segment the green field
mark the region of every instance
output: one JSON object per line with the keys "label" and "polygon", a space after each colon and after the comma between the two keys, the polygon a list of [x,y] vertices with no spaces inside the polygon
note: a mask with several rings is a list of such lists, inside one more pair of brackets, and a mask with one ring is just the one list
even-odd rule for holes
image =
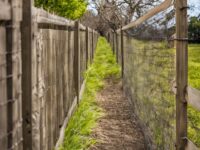
{"label": "green field", "polygon": [[[189,81],[189,85],[200,90],[200,44],[190,44],[189,47]],[[192,141],[200,147],[200,112],[199,112],[193,108],[189,107],[188,112],[189,123],[189,127],[188,131],[189,137]]]}

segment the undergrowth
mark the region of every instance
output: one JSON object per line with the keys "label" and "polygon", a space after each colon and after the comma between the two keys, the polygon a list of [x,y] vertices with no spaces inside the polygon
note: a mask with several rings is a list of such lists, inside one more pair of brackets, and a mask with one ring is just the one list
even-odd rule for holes
{"label": "undergrowth", "polygon": [[104,79],[107,78],[111,77],[120,78],[120,69],[119,65],[117,65],[115,57],[112,52],[110,45],[107,42],[105,38],[100,37],[98,41],[94,59],[93,63],[86,72],[84,76],[86,81],[86,84],[84,93],[82,99],[79,106],[74,114],[70,120],[68,125],[65,131],[65,137],[64,142],[60,149],[61,150],[81,150],[86,149],[92,145],[96,143],[96,140],[90,136],[91,133],[93,128],[97,125],[97,121],[102,115],[103,117],[103,111],[97,104],[95,99],[97,92],[103,88],[104,86]]}

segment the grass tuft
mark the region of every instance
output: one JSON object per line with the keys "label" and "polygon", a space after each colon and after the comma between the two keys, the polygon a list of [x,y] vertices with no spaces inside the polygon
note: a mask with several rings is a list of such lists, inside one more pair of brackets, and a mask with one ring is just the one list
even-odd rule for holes
{"label": "grass tuft", "polygon": [[100,117],[104,115],[103,111],[97,104],[95,99],[97,92],[103,88],[104,86],[104,80],[105,78],[109,78],[111,76],[116,78],[120,78],[120,69],[119,65],[117,65],[115,57],[112,52],[110,45],[107,42],[105,38],[100,37],[97,46],[93,64],[92,64],[86,72],[84,76],[86,80],[86,85],[82,100],[78,108],[70,120],[68,125],[65,131],[65,137],[63,145],[60,148],[60,150],[81,150],[86,149],[96,143],[96,140],[90,136],[91,133],[93,128],[97,126],[97,121]]}

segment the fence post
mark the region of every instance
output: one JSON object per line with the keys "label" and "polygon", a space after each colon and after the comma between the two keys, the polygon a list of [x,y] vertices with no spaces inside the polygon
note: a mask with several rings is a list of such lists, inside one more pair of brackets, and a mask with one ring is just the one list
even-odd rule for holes
{"label": "fence post", "polygon": [[92,61],[93,63],[94,55],[94,30],[92,28]]}
{"label": "fence post", "polygon": [[107,39],[110,44],[110,32],[108,32],[108,39]]}
{"label": "fence post", "polygon": [[90,28],[86,27],[86,68],[88,68],[88,62],[89,54],[88,56],[89,52],[89,29]]}
{"label": "fence post", "polygon": [[123,35],[123,31],[121,28],[121,70],[122,80],[124,76],[124,42]]}
{"label": "fence post", "polygon": [[113,47],[112,45],[113,50],[113,54],[115,54],[115,35],[114,31],[112,31],[113,37],[112,43]]}
{"label": "fence post", "polygon": [[183,138],[187,137],[187,97],[186,99],[188,80],[188,53],[187,28],[187,0],[176,0],[176,41],[176,81],[177,86],[176,103],[176,149],[179,150],[184,150],[186,146],[187,142],[186,140],[183,140]]}
{"label": "fence post", "polygon": [[32,12],[33,0],[23,0],[23,12],[22,31],[22,78],[22,106],[23,126],[23,149],[30,150],[32,149],[32,97],[33,99],[32,94],[32,39],[33,35],[32,26]]}
{"label": "fence post", "polygon": [[77,102],[79,105],[79,98],[80,82],[80,34],[79,25],[80,27],[79,21],[76,21],[75,24],[74,39],[74,77],[75,89],[77,98]]}
{"label": "fence post", "polygon": [[119,45],[117,44],[119,44],[118,41],[118,33],[116,31],[116,38],[115,42],[116,46],[116,59],[117,63],[119,63],[118,58]]}

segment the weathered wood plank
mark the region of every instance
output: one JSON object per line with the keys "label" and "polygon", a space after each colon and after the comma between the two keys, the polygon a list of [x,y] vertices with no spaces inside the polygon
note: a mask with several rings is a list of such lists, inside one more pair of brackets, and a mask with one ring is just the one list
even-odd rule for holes
{"label": "weathered wood plank", "polygon": [[76,29],[74,33],[74,78],[75,88],[77,99],[78,104],[79,102],[79,97],[80,81],[80,35],[79,22],[77,21],[75,25],[75,29]]}
{"label": "weathered wood plank", "polygon": [[[187,100],[186,95],[187,91],[188,79],[188,42],[184,40],[178,40],[176,43],[176,83],[177,87],[176,100],[176,148],[177,150],[181,150],[185,149],[187,143],[183,140],[182,139],[183,137],[187,137]],[[176,33],[177,39],[183,39],[187,38],[188,34],[187,21],[187,8],[185,8],[187,5],[187,0],[176,0],[176,5],[175,3],[176,9]]]}
{"label": "weathered wood plank", "polygon": [[92,61],[93,63],[94,53],[94,30],[92,30],[92,42],[91,40],[92,44]]}
{"label": "weathered wood plank", "polygon": [[0,27],[0,96],[1,94],[0,103],[0,111],[1,109],[0,118],[0,147],[4,150],[8,149],[7,148],[8,141],[7,132],[7,126],[8,128],[7,121],[7,102],[8,104],[7,97],[7,82],[6,77],[7,79],[6,58],[6,31],[5,27],[1,26]]}
{"label": "weathered wood plank", "polygon": [[5,20],[3,21],[10,20],[11,20],[11,4],[6,1],[4,2],[5,1],[0,1],[0,20]]}
{"label": "weathered wood plank", "polygon": [[[33,17],[37,18],[34,20],[39,24],[44,24],[55,25],[67,27],[72,27],[72,29],[75,25],[75,22],[71,20],[66,19],[66,18],[55,15],[48,12],[42,9],[34,7],[32,7],[33,11]],[[79,26],[80,30],[86,31],[86,27],[81,24],[79,24]]]}
{"label": "weathered wood plank", "polygon": [[22,34],[22,73],[23,71],[22,78],[22,92],[23,90],[22,98],[23,126],[23,148],[29,150],[33,149],[32,148],[32,33],[33,35],[32,28],[32,23],[31,19],[32,15],[32,8],[31,10],[32,4],[32,0],[23,0],[23,14],[22,29],[23,27]]}
{"label": "weathered wood plank", "polygon": [[190,139],[185,138],[184,140],[187,142],[187,146],[186,146],[185,150],[199,150],[199,149],[194,143],[189,140]]}
{"label": "weathered wood plank", "polygon": [[121,30],[121,66],[122,70],[121,71],[122,73],[121,74],[123,79],[124,75],[124,34],[122,28]]}
{"label": "weathered wood plank", "polygon": [[119,53],[119,45],[118,36],[119,36],[117,32],[116,35],[116,41],[115,39],[116,47],[116,60],[118,64],[119,62],[118,58],[119,54],[118,51]]}
{"label": "weathered wood plank", "polygon": [[34,20],[38,23],[40,23],[52,24],[64,26],[69,26],[73,27],[75,23],[73,22],[75,21],[67,20],[66,18],[55,15],[52,14],[42,9],[34,7],[32,7],[33,13],[32,12],[34,18],[35,16],[36,20]]}
{"label": "weathered wood plank", "polygon": [[200,91],[196,89],[189,86],[187,89],[188,93],[188,98],[187,102],[195,108],[200,111]]}
{"label": "weathered wood plank", "polygon": [[[60,132],[58,140],[55,146],[55,150],[58,150],[62,143],[63,143],[65,134],[65,130],[69,121],[69,120],[73,114],[76,108],[77,108],[78,100],[77,102],[77,97],[75,97],[71,106],[66,117],[62,126],[59,132]],[[85,80],[81,86],[80,93],[79,91],[80,99],[81,101],[82,99],[83,93],[85,89],[85,86],[86,82]]]}
{"label": "weathered wood plank", "polygon": [[86,35],[85,39],[86,43],[86,68],[88,68],[89,56],[89,29],[87,26],[86,31]]}

